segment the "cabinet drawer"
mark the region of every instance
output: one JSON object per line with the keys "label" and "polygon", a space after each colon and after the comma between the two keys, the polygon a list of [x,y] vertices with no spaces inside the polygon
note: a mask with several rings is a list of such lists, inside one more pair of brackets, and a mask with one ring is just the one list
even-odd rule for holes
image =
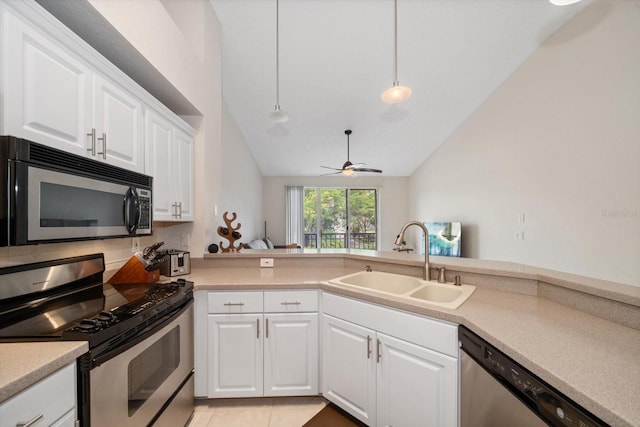
{"label": "cabinet drawer", "polygon": [[313,312],[318,311],[318,292],[313,290],[307,291],[280,291],[264,292],[264,313],[281,312]]}
{"label": "cabinet drawer", "polygon": [[233,291],[231,292],[209,292],[208,297],[208,313],[216,313],[220,314],[233,313],[263,313],[263,292],[249,292]]}
{"label": "cabinet drawer", "polygon": [[14,396],[0,405],[0,418],[2,426],[13,426],[30,421],[41,415],[40,420],[35,425],[49,426],[66,415],[71,411],[73,420],[75,422],[76,392],[76,363],[72,363],[57,371]]}

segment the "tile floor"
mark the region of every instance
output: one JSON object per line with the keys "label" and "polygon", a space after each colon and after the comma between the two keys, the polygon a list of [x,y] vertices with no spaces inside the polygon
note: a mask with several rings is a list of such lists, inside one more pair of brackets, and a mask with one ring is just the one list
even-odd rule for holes
{"label": "tile floor", "polygon": [[196,400],[194,413],[188,427],[301,427],[328,403],[321,397],[298,397],[294,398],[284,397],[282,398],[228,399],[202,400]]}

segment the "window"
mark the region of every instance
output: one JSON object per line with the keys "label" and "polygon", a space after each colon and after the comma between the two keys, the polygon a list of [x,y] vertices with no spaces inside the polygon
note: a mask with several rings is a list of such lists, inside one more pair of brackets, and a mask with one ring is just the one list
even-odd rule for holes
{"label": "window", "polygon": [[334,248],[377,249],[377,189],[322,188],[304,188],[304,248]]}

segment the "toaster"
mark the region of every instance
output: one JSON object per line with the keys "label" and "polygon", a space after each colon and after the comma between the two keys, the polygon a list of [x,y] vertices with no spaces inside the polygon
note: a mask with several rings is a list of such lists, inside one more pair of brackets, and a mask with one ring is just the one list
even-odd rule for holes
{"label": "toaster", "polygon": [[165,251],[166,259],[160,265],[160,273],[165,276],[171,277],[176,276],[190,274],[191,270],[190,261],[190,252],[178,250],[170,249]]}

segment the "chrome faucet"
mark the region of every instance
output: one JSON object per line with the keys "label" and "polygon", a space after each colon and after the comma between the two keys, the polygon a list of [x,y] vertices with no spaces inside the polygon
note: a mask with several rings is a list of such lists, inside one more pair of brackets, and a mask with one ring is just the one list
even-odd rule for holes
{"label": "chrome faucet", "polygon": [[428,281],[431,278],[429,264],[429,236],[428,231],[426,227],[423,223],[416,221],[410,221],[403,226],[399,234],[396,239],[395,244],[400,246],[404,240],[404,236],[407,228],[410,226],[415,225],[421,228],[424,234],[425,240],[425,262],[424,279]]}

